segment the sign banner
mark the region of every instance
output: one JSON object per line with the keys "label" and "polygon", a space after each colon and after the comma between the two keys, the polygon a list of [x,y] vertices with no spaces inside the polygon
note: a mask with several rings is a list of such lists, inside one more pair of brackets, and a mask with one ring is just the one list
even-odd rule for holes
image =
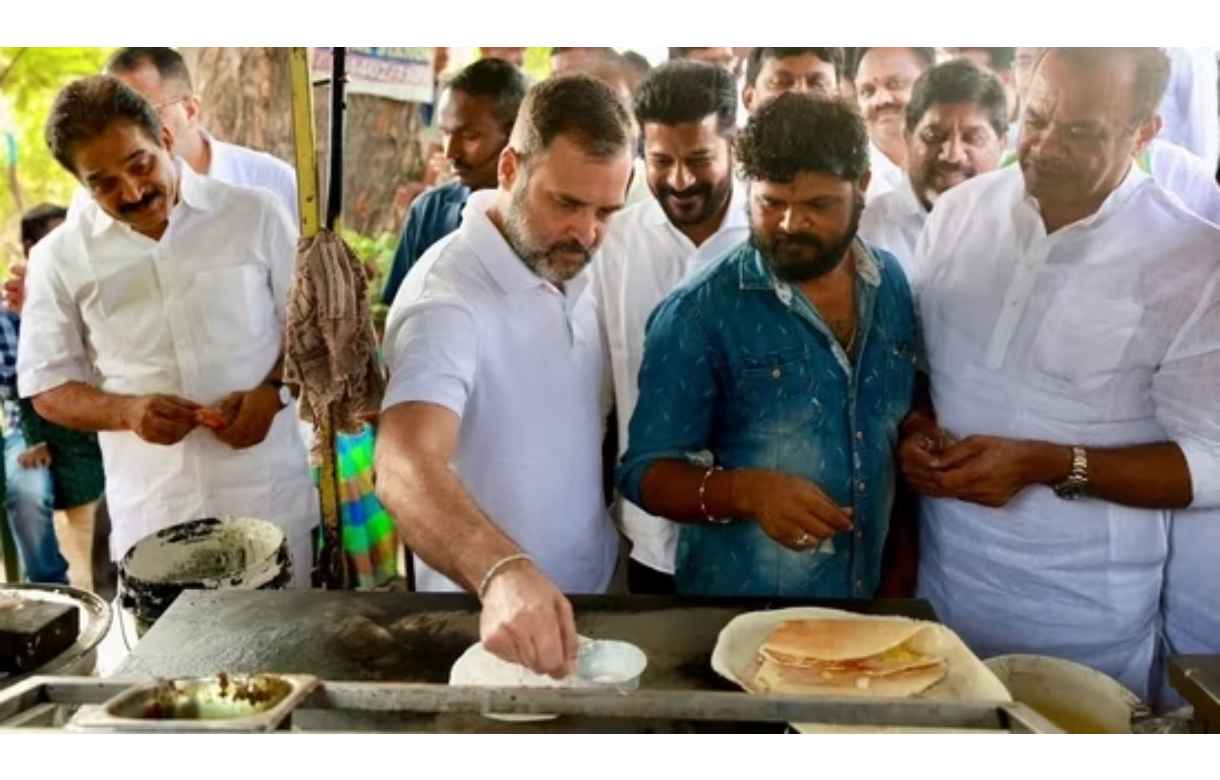
{"label": "sign banner", "polygon": [[[373,95],[404,102],[430,103],[433,99],[433,47],[348,47],[346,51],[347,93]],[[313,48],[311,59],[311,69],[314,80],[328,79],[332,76],[333,54],[332,48]]]}

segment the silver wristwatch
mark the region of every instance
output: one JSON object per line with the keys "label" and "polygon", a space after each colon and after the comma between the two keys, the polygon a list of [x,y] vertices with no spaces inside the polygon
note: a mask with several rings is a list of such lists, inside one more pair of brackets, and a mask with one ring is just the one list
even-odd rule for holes
{"label": "silver wristwatch", "polygon": [[1089,484],[1087,450],[1083,447],[1073,445],[1071,470],[1067,479],[1053,487],[1055,494],[1060,498],[1068,500],[1074,500],[1085,494]]}

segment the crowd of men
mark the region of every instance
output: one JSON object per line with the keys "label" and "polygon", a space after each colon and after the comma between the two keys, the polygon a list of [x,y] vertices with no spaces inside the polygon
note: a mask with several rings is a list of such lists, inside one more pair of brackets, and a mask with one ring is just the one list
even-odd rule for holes
{"label": "crowd of men", "polygon": [[[1215,60],[1159,49],[675,48],[659,67],[610,49],[553,48],[551,78],[530,85],[517,48],[494,49],[444,83],[435,112],[454,177],[414,201],[382,298],[391,306],[382,346],[389,379],[377,430],[377,493],[415,557],[417,589],[472,591],[483,603],[481,639],[495,654],[557,677],[572,667],[577,639],[569,594],[606,592],[622,563],[629,592],[837,599],[919,594],[981,656],[1026,651],[1074,659],[1114,676],[1143,698],[1170,705],[1162,659],[1172,653],[1220,652],[1220,393],[1220,201]],[[62,223],[37,244],[10,297],[23,299],[15,392],[51,424],[99,434],[114,560],[157,527],[232,512],[271,519],[289,532],[297,571],[307,576],[317,505],[291,403],[279,380],[286,295],[294,251],[295,189],[283,164],[208,136],[181,60],[168,49],[128,49],[59,94],[46,125],[53,154],[83,185]]]}

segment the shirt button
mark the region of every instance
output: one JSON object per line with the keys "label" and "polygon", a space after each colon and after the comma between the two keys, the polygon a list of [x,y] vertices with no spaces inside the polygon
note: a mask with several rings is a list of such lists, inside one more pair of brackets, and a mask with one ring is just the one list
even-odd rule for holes
{"label": "shirt button", "polygon": [[862,431],[858,431],[857,430],[856,435],[857,440],[863,440],[864,436],[863,432]]}
{"label": "shirt button", "polygon": [[861,579],[857,579],[856,586],[857,590],[862,591],[864,590],[864,581]]}
{"label": "shirt button", "polygon": [[859,481],[857,484],[857,488],[859,492],[863,493],[866,489],[866,483],[863,481]]}
{"label": "shirt button", "polygon": [[862,540],[864,535],[862,529],[857,529],[855,533],[855,535],[858,540]]}
{"label": "shirt button", "polygon": [[775,368],[772,372],[772,376],[777,379],[781,377],[782,372],[779,368]]}

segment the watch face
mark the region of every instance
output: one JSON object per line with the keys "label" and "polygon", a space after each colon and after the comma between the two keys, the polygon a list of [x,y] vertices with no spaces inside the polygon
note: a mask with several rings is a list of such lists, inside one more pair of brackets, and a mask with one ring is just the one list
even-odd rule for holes
{"label": "watch face", "polygon": [[1060,498],[1072,500],[1077,498],[1083,495],[1085,485],[1081,482],[1067,482],[1062,484],[1055,486],[1054,491]]}

